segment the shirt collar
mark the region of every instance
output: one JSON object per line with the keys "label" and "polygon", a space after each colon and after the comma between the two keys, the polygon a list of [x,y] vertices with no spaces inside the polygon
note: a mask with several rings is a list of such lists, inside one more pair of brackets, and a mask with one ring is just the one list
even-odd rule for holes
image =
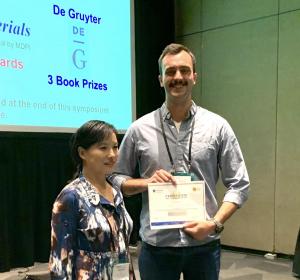
{"label": "shirt collar", "polygon": [[[85,192],[86,197],[92,205],[97,206],[99,203],[104,204],[109,204],[111,203],[99,194],[94,186],[81,174],[79,178],[82,184],[82,186]],[[115,207],[117,208],[122,202],[122,198],[119,192],[113,187],[113,191]]]}
{"label": "shirt collar", "polygon": [[[166,105],[166,102],[164,102],[161,107],[160,109],[162,113],[162,116],[164,120],[171,120],[171,114],[168,109]],[[195,114],[197,110],[197,106],[194,102],[193,100],[192,103],[192,104],[189,110],[188,116],[187,119],[192,118]]]}

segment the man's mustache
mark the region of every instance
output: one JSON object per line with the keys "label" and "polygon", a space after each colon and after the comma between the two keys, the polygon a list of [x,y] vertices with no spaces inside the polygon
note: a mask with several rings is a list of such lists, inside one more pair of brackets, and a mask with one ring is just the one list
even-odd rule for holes
{"label": "man's mustache", "polygon": [[189,83],[185,80],[175,80],[171,82],[169,86],[171,87],[179,85],[185,86]]}

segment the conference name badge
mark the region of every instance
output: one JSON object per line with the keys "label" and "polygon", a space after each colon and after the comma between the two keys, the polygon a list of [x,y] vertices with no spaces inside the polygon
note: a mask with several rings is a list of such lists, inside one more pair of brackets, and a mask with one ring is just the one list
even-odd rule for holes
{"label": "conference name badge", "polygon": [[192,178],[190,173],[182,172],[175,172],[173,173],[172,174],[172,175],[175,179],[177,183],[184,183],[191,182],[191,178]]}
{"label": "conference name badge", "polygon": [[112,280],[129,280],[129,263],[118,263],[113,266]]}

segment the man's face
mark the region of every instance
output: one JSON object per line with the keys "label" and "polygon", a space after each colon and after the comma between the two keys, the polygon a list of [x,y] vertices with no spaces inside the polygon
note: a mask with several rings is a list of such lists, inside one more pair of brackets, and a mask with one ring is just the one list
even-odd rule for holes
{"label": "man's face", "polygon": [[192,89],[196,82],[197,74],[193,72],[193,65],[191,56],[185,51],[181,51],[181,52],[175,55],[168,54],[163,58],[162,63],[162,75],[159,76],[160,86],[165,88],[166,98],[178,101],[182,100],[191,99]]}

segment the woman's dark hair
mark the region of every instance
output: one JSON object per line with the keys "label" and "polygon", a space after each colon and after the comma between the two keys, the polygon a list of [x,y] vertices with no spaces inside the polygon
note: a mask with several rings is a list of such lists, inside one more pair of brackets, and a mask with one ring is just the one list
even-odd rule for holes
{"label": "woman's dark hair", "polygon": [[70,142],[71,156],[74,164],[76,168],[76,171],[73,177],[73,179],[77,178],[82,169],[82,160],[79,155],[78,151],[78,147],[83,147],[81,148],[87,149],[96,143],[100,143],[113,133],[117,134],[116,128],[112,125],[103,121],[97,120],[90,120],[82,125],[71,137]]}

